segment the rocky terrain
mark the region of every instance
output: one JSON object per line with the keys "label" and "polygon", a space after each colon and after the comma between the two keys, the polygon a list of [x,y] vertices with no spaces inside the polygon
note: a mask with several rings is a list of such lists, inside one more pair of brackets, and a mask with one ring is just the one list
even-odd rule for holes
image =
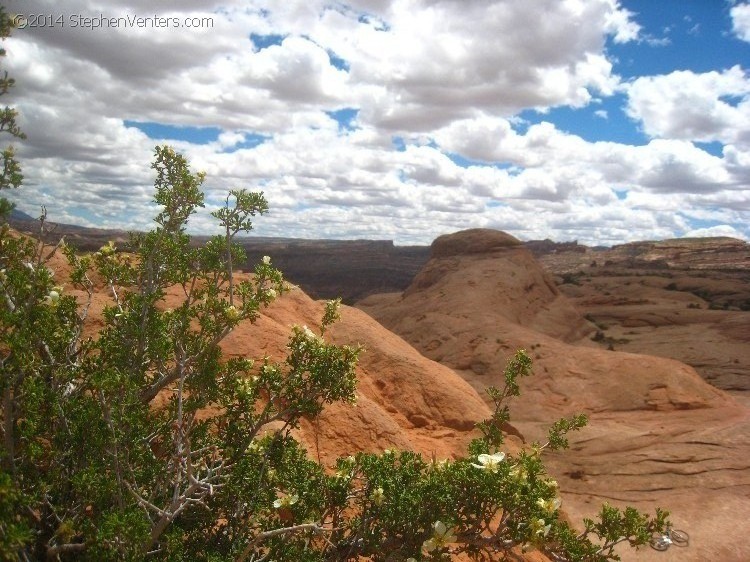
{"label": "rocky terrain", "polygon": [[[341,319],[327,330],[326,338],[340,344],[359,345],[364,348],[357,367],[358,383],[357,405],[335,404],[327,407],[315,424],[305,423],[297,435],[314,455],[329,464],[340,456],[347,456],[358,451],[378,452],[390,448],[418,451],[431,458],[444,459],[465,455],[468,442],[476,436],[475,423],[489,416],[490,410],[475,390],[450,368],[426,358],[398,336],[390,332],[362,311],[343,305],[341,309]],[[319,325],[324,311],[324,301],[316,301],[297,288],[285,293],[261,311],[255,323],[241,323],[221,344],[226,357],[268,358],[282,363],[287,353],[286,345],[293,325],[304,325],[314,328]],[[85,335],[95,337],[103,326],[103,308],[112,304],[106,287],[95,279],[96,285],[85,326]],[[58,252],[47,266],[55,270],[57,279],[65,279],[69,266]],[[164,306],[175,306],[183,301],[185,295],[176,287],[167,293]],[[81,303],[86,302],[86,294],[64,283],[67,293],[76,296]],[[522,440],[510,437],[511,448],[520,446]]]}
{"label": "rocky terrain", "polygon": [[[736,390],[747,389],[750,329],[743,305],[748,299],[747,244],[729,239],[630,244],[609,249],[592,249],[573,243],[559,245],[546,241],[525,245],[502,232],[478,230],[442,237],[433,244],[428,262],[417,247],[401,265],[393,263],[380,284],[371,282],[377,259],[397,247],[387,243],[288,241],[253,239],[258,257],[268,253],[281,268],[301,262],[313,272],[327,269],[315,283],[331,291],[332,262],[344,268],[349,261],[365,265],[346,282],[356,287],[351,297],[407,283],[408,270],[422,268],[404,290],[373,295],[358,303],[361,310],[345,307],[342,320],[330,334],[339,342],[362,343],[367,349],[360,366],[360,401],[356,407],[338,406],[328,409],[318,423],[304,425],[299,436],[324,462],[353,451],[410,448],[441,459],[461,454],[472,435],[473,423],[489,413],[482,396],[486,386],[497,384],[505,362],[519,346],[528,349],[535,362],[535,376],[523,382],[523,396],[511,407],[515,427],[530,441],[543,438],[546,425],[563,415],[586,411],[592,419],[590,426],[574,437],[571,451],[549,457],[548,464],[562,485],[565,510],[575,520],[591,515],[602,501],[651,509],[658,505],[672,509],[674,523],[691,534],[691,547],[659,553],[647,549],[638,555],[639,560],[750,560],[750,549],[733,531],[741,521],[750,520],[750,402],[744,393],[730,395],[705,383],[701,376],[719,386]],[[299,289],[281,298],[261,316],[257,326],[240,328],[226,341],[228,354],[281,357],[291,323],[316,325],[323,307]],[[79,230],[75,235],[95,248],[112,239],[125,243],[125,234],[102,230],[91,237]],[[96,297],[92,330],[104,297]],[[520,440],[512,437],[507,445],[511,451],[519,448]],[[285,250],[290,261],[285,266],[280,257]]]}
{"label": "rocky terrain", "polygon": [[523,382],[523,395],[512,407],[513,422],[529,440],[542,439],[545,425],[562,416],[585,411],[591,418],[590,426],[573,438],[571,451],[549,457],[552,472],[560,479],[565,507],[575,521],[590,513],[601,501],[650,509],[660,505],[671,509],[676,526],[689,532],[692,540],[690,549],[671,549],[665,553],[641,552],[640,560],[745,560],[750,558],[750,547],[730,531],[750,516],[750,410],[728,394],[704,382],[692,367],[671,359],[601,349],[592,339],[598,331],[557,287],[551,274],[542,269],[528,250],[512,237],[495,231],[477,230],[439,238],[432,245],[432,257],[405,292],[371,296],[357,305],[413,345],[426,356],[454,369],[480,393],[489,385],[500,385],[503,365],[517,347],[528,348],[535,362],[536,375]]}
{"label": "rocky terrain", "polygon": [[[360,344],[365,348],[358,367],[358,400],[356,406],[337,404],[328,407],[315,425],[307,424],[301,436],[311,450],[319,452],[325,461],[331,462],[338,456],[349,455],[361,450],[378,452],[390,448],[417,450],[430,457],[449,458],[465,454],[469,440],[475,436],[474,425],[478,418],[488,417],[490,411],[473,388],[450,369],[425,358],[398,336],[389,332],[370,317],[357,309],[343,306],[341,320],[330,329],[330,338],[337,343]],[[286,355],[285,345],[293,324],[318,325],[323,313],[323,301],[314,301],[300,289],[282,297],[265,311],[256,325],[245,324],[228,336],[223,347],[229,356],[271,357],[280,360]]]}
{"label": "rocky terrain", "polygon": [[[469,441],[478,435],[474,424],[490,416],[490,409],[474,388],[453,370],[422,355],[405,341],[356,308],[341,306],[341,319],[326,332],[326,337],[340,344],[361,345],[364,349],[357,368],[358,381],[356,405],[338,403],[328,406],[316,421],[304,421],[295,436],[306,445],[311,456],[332,468],[336,458],[362,451],[381,452],[385,449],[413,450],[436,460],[465,456]],[[274,361],[283,361],[286,356],[286,345],[293,325],[318,326],[324,311],[324,302],[314,300],[297,287],[283,295],[262,311],[255,323],[247,322],[237,327],[221,344],[227,358],[238,356],[254,358],[267,357]],[[103,284],[98,282],[88,314],[86,335],[94,336],[103,327],[102,310],[111,303]],[[506,450],[516,454],[524,444],[519,432],[513,426],[507,426]],[[58,252],[48,264],[62,280],[68,273],[68,266]],[[520,562],[550,562],[547,558],[536,551],[517,555]],[[175,306],[185,297],[177,287],[167,293],[165,306]],[[85,302],[85,293],[69,287],[65,290]],[[246,274],[238,274],[240,281]]]}
{"label": "rocky terrain", "polygon": [[720,388],[737,391],[750,391],[750,297],[750,244],[730,238],[709,238],[630,243],[606,249],[552,245],[533,249],[543,267],[553,273],[560,289],[597,328],[591,339],[604,348],[657,355],[677,359],[694,367],[703,378]]}
{"label": "rocky terrain", "polygon": [[658,277],[671,280],[664,285],[670,290],[692,293],[705,301],[711,309],[729,309],[750,310],[750,244],[741,240],[725,237],[708,238],[688,238],[649,242],[634,242],[607,248],[591,248],[574,243],[528,242],[527,246],[540,261],[544,267],[561,278],[563,282],[574,283],[584,277]]}
{"label": "rocky terrain", "polygon": [[[703,238],[629,243],[609,248],[584,246],[574,242],[556,243],[549,240],[528,241],[523,244],[554,277],[554,281],[590,324],[592,344],[604,348],[669,357],[691,365],[706,380],[720,388],[735,391],[750,390],[750,315],[742,313],[750,308],[750,244],[731,238]],[[288,279],[314,298],[343,298],[344,303],[351,304],[372,294],[404,291],[430,258],[430,248],[422,246],[396,246],[390,241],[307,240],[246,237],[241,240],[249,256],[244,268],[249,271],[264,255],[271,255]],[[127,247],[128,232],[48,223],[47,241],[55,242],[62,236],[83,251],[95,250],[112,239],[121,247]],[[39,232],[39,222],[22,213],[16,213],[10,223],[24,232]],[[206,238],[196,237],[196,243],[202,243]]]}

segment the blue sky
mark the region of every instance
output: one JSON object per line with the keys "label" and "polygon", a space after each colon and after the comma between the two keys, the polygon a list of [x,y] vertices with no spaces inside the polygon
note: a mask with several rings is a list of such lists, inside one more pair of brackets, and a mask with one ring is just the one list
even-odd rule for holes
{"label": "blue sky", "polygon": [[55,25],[17,30],[7,42],[7,67],[19,83],[12,97],[28,139],[17,146],[26,167],[26,185],[13,196],[19,208],[34,215],[45,204],[53,220],[103,227],[146,229],[153,214],[150,161],[155,144],[171,143],[209,176],[205,186],[208,209],[190,222],[192,232],[213,232],[209,212],[232,187],[264,190],[272,213],[256,222],[258,235],[316,238],[374,238],[425,244],[441,234],[474,227],[500,228],[522,239],[548,238],[602,244],[685,236],[726,235],[750,240],[750,5],[746,0],[353,0],[349,1],[191,0],[154,4],[143,0],[114,0],[104,9],[90,0],[70,0],[63,9],[51,0],[10,1],[11,12],[52,14]]}

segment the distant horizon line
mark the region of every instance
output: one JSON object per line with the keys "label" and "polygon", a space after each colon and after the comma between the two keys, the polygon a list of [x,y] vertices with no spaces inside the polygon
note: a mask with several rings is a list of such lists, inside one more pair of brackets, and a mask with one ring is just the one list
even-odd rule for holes
{"label": "distant horizon line", "polygon": [[[603,244],[591,245],[581,243],[577,240],[556,241],[549,238],[538,238],[526,240],[521,239],[501,229],[483,227],[483,229],[506,233],[516,238],[523,244],[546,242],[558,245],[575,245],[593,250],[604,249],[610,249],[620,246],[633,244],[678,241],[684,242],[690,241],[727,240],[739,241],[745,244],[750,244],[748,241],[730,236],[711,236],[701,237],[689,236],[673,238],[636,240],[610,245]],[[406,248],[430,248],[432,243],[426,244],[398,244],[392,239],[358,238],[311,238],[276,236],[260,236],[247,233],[237,235],[237,239],[248,240],[256,240],[260,242],[270,242],[287,243],[296,241],[326,243],[359,243],[363,242],[378,243],[385,243],[395,247]],[[45,223],[54,227],[58,227],[123,234],[137,233],[146,231],[121,228],[83,226],[79,224],[67,223],[47,220]],[[13,209],[7,219],[9,223],[30,222],[39,223],[39,219],[17,209]],[[209,234],[190,234],[191,238],[208,239],[214,236]],[[472,228],[455,231],[447,234],[455,234]]]}

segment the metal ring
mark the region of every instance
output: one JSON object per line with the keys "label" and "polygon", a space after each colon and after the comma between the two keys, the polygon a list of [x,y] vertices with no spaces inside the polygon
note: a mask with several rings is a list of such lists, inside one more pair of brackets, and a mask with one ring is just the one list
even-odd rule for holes
{"label": "metal ring", "polygon": [[658,551],[665,551],[670,547],[671,541],[668,537],[664,535],[660,535],[652,538],[649,543],[651,547]]}
{"label": "metal ring", "polygon": [[689,541],[689,535],[684,531],[672,529],[670,533],[670,537],[674,544],[681,546],[686,546]]}

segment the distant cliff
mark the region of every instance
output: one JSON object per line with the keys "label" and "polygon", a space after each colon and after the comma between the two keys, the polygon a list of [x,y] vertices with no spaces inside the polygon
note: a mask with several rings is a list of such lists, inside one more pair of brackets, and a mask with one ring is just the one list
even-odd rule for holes
{"label": "distant cliff", "polygon": [[392,241],[346,240],[307,240],[293,239],[287,240],[247,238],[240,241],[248,255],[248,266],[257,263],[265,255],[271,256],[274,264],[284,272],[285,277],[302,288],[306,293],[315,298],[329,298],[342,297],[343,301],[349,304],[375,293],[401,291],[409,285],[416,274],[429,259],[429,247],[415,246],[395,246]]}
{"label": "distant cliff", "polygon": [[689,292],[702,298],[713,308],[750,310],[750,244],[741,240],[727,237],[689,238],[654,241],[632,242],[608,248],[569,247],[565,244],[549,244],[535,251],[535,256],[546,269],[557,277],[557,281],[563,285],[578,284],[584,279],[614,279],[624,283],[625,278],[651,276],[667,279],[664,284],[671,290]]}
{"label": "distant cliff", "polygon": [[[314,240],[260,237],[249,236],[237,239],[247,252],[248,261],[239,268],[250,272],[264,255],[269,255],[288,280],[299,286],[309,295],[317,299],[341,298],[348,305],[374,293],[401,291],[408,287],[415,275],[429,259],[429,246],[396,246],[390,240]],[[129,236],[127,231],[83,227],[56,223],[46,223],[45,242],[55,244],[63,235],[67,241],[81,251],[96,251],[110,240],[115,241],[118,247],[126,248]],[[11,216],[9,221],[12,226],[20,231],[35,234],[39,233],[39,221],[20,213]],[[194,244],[204,244],[208,237],[193,236]]]}

